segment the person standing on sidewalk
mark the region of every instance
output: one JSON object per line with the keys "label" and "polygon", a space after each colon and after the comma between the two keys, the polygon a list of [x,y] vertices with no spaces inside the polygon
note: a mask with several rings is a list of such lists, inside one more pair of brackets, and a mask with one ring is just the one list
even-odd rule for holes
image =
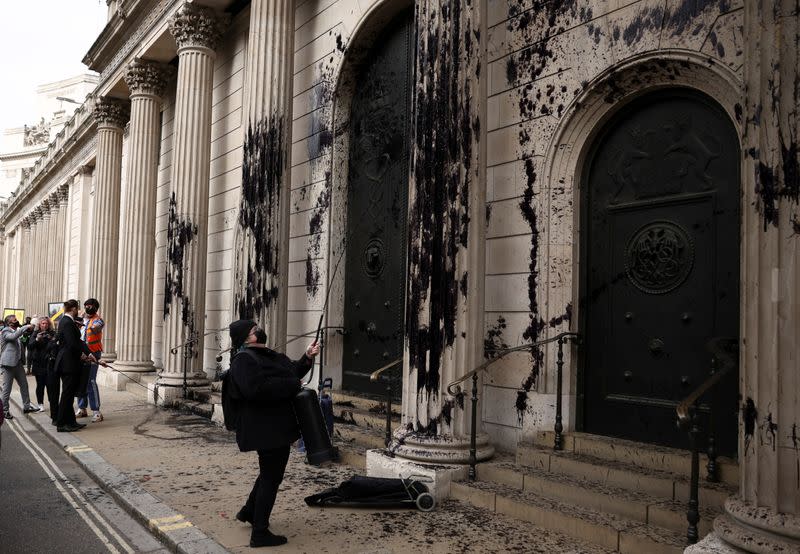
{"label": "person standing on sidewalk", "polygon": [[10,420],[14,418],[10,413],[10,396],[14,380],[16,380],[19,387],[23,402],[23,409],[24,413],[39,411],[38,407],[34,407],[30,401],[28,385],[21,359],[22,347],[20,339],[24,334],[31,331],[32,325],[20,326],[15,315],[9,315],[4,320],[4,326],[0,334],[0,365],[2,369],[2,397],[5,418]]}
{"label": "person standing on sidewalk", "polygon": [[[100,305],[98,299],[90,298],[84,302],[85,317],[82,337],[95,359],[99,361],[102,355],[102,340],[105,323],[98,313]],[[100,409],[100,398],[96,380],[98,369],[98,363],[94,362],[90,366],[88,381],[84,394],[78,398],[78,410],[75,414],[77,418],[87,417],[87,403],[93,413],[92,422],[100,422],[104,419]]]}
{"label": "person standing on sidewalk", "polygon": [[[44,395],[47,384],[49,367],[54,359],[56,346],[55,334],[51,320],[47,317],[41,317],[38,321],[36,329],[29,339],[28,343],[29,357],[33,374],[36,380],[36,388],[35,392],[40,411],[44,411]],[[58,398],[52,398],[48,394],[51,407],[58,404]]]}
{"label": "person standing on sidewalk", "polygon": [[[25,333],[20,337],[21,351],[21,363],[25,370],[26,375],[31,375],[31,362],[28,350],[30,333]],[[33,321],[31,317],[26,317],[24,321],[24,325],[30,325],[32,329],[36,329],[36,322]]]}
{"label": "person standing on sidewalk", "polygon": [[78,315],[79,303],[73,299],[64,302],[64,313],[59,323],[57,337],[59,347],[55,363],[55,370],[61,380],[61,393],[56,423],[58,432],[74,432],[86,426],[77,423],[73,409],[74,398],[78,395],[81,379],[82,366],[85,361],[95,362],[87,344],[81,340],[79,327],[75,321]]}
{"label": "person standing on sidewalk", "polygon": [[266,347],[267,333],[252,320],[239,320],[230,324],[230,331],[232,350],[235,354],[231,363],[230,377],[239,406],[239,418],[236,430],[237,443],[241,451],[258,451],[259,474],[245,505],[236,516],[238,520],[252,524],[250,547],[277,546],[288,543],[286,537],[269,532],[269,520],[289,457],[290,445],[301,437],[291,401],[301,388],[301,378],[311,370],[314,358],[319,352],[319,347],[315,340],[299,361],[292,361],[286,356]]}

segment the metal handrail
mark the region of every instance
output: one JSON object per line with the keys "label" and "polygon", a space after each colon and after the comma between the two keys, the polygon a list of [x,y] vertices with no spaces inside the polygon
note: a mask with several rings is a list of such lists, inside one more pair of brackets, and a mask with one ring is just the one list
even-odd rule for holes
{"label": "metal handrail", "polygon": [[565,332],[553,337],[532,343],[500,349],[486,349],[485,352],[490,352],[499,353],[500,355],[484,362],[460,378],[450,383],[447,387],[448,393],[452,396],[457,397],[460,393],[452,391],[452,387],[465,381],[480,372],[484,370],[489,366],[503,358],[510,353],[532,349],[536,347],[555,342],[569,335],[573,335],[574,333]]}
{"label": "metal handrail", "polygon": [[403,357],[400,357],[374,371],[370,375],[370,381],[376,382],[380,376],[384,371],[393,367],[397,365],[403,361]]}
{"label": "metal handrail", "polygon": [[736,361],[730,353],[725,350],[724,343],[729,343],[730,339],[718,337],[711,340],[707,347],[714,357],[714,359],[722,362],[722,367],[717,370],[692,392],[681,402],[677,406],[676,411],[679,423],[682,428],[686,428],[690,422],[690,409],[704,393],[708,391],[736,366]]}
{"label": "metal handrail", "polygon": [[487,360],[457,380],[447,385],[447,391],[452,397],[461,398],[462,393],[459,386],[459,392],[453,391],[454,387],[470,378],[472,379],[471,403],[472,408],[471,413],[470,448],[468,478],[473,482],[476,477],[477,453],[477,439],[476,435],[477,423],[478,377],[479,373],[512,352],[531,350],[539,346],[557,342],[559,347],[557,361],[557,404],[556,408],[554,450],[562,450],[562,441],[561,434],[563,430],[562,419],[562,404],[561,400],[562,386],[563,352],[563,344],[571,340],[578,341],[580,336],[574,332],[563,332],[556,336],[528,344],[500,349],[487,349],[486,352],[500,353],[497,357]]}
{"label": "metal handrail", "polygon": [[[717,337],[708,342],[708,349],[712,354],[712,375],[703,382],[682,401],[676,408],[679,427],[688,431],[691,456],[691,472],[689,498],[686,518],[688,523],[687,532],[687,542],[694,545],[699,539],[698,523],[700,519],[699,506],[699,448],[698,444],[701,431],[698,421],[697,410],[697,404],[701,397],[718,383],[736,366],[736,360],[732,353],[733,348],[738,345],[738,339]],[[718,481],[715,440],[713,434],[713,425],[709,423],[707,477],[708,481],[714,482]],[[716,369],[717,361],[723,365],[720,369]]]}

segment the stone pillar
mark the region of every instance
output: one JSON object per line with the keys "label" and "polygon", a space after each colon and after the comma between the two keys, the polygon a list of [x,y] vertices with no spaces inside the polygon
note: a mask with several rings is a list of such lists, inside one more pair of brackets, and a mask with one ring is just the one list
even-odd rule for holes
{"label": "stone pillar", "polygon": [[93,168],[86,166],[82,166],[75,176],[74,186],[79,187],[80,193],[80,207],[77,214],[80,224],[80,236],[77,244],[71,245],[76,249],[70,253],[78,259],[73,262],[76,267],[77,278],[71,298],[85,299],[89,297],[89,276],[91,249],[92,210],[93,202],[92,190],[93,186]]}
{"label": "stone pillar", "polygon": [[[20,241],[25,245],[33,245],[36,231],[37,218],[34,211],[30,216],[22,219],[21,226],[22,231]],[[28,256],[23,258],[19,268],[12,269],[12,272],[22,273],[28,281],[32,283],[31,276],[31,270],[36,254],[31,248]],[[24,308],[27,314],[30,309],[30,295],[33,289],[23,287],[18,298],[19,306],[7,306],[10,307],[17,307]],[[12,281],[16,281],[16,277]],[[19,261],[19,256],[16,257]]]}
{"label": "stone pillar", "polygon": [[62,234],[60,225],[62,212],[61,207],[61,203],[57,192],[49,195],[50,215],[50,227],[48,239],[48,256],[45,274],[46,276],[46,285],[44,288],[46,298],[42,305],[45,312],[48,303],[57,301],[58,295],[57,291],[61,280],[58,271],[58,262],[59,254],[62,250],[61,245]]}
{"label": "stone pillar", "polygon": [[[124,204],[126,208],[120,223],[120,243],[118,309],[121,316],[117,323],[117,368],[130,372],[150,371],[154,369],[151,357],[152,327],[149,323],[153,302],[156,201],[156,193],[160,139],[160,104],[167,80],[175,72],[171,66],[136,59],[130,64],[123,78],[131,91],[131,116],[128,139],[127,171]],[[123,377],[115,384],[124,386],[127,379]]]}
{"label": "stone pillar", "polygon": [[164,368],[158,383],[162,400],[177,394],[185,380],[190,387],[207,383],[203,368],[203,341],[205,318],[205,300],[211,131],[212,78],[216,48],[228,20],[210,9],[185,3],[170,20],[169,28],[178,46],[178,71],[176,92],[173,147],[167,231],[164,313]]}
{"label": "stone pillar", "polygon": [[50,269],[54,250],[53,243],[52,231],[54,227],[53,215],[54,207],[50,199],[46,198],[42,203],[42,212],[41,229],[39,241],[39,249],[41,254],[39,260],[39,267],[37,274],[39,279],[38,284],[34,291],[34,295],[31,315],[36,314],[41,315],[46,308],[47,303],[51,300],[49,299],[50,287]]}
{"label": "stone pillar", "polygon": [[[137,59],[128,66],[124,78],[131,92],[131,121],[128,133],[128,158],[124,204],[126,208],[120,227],[119,288],[117,296],[117,306],[122,317],[117,321],[117,368],[129,372],[153,371],[150,347],[152,340],[152,325],[143,324],[153,307],[153,267],[155,251],[156,183],[158,176],[158,157],[161,134],[160,103],[168,78],[175,72],[171,66]],[[127,378],[113,380],[117,386],[124,386]]]}
{"label": "stone pillar", "polygon": [[69,221],[68,217],[69,189],[68,185],[62,185],[57,189],[55,198],[58,203],[56,233],[54,234],[53,241],[55,247],[54,264],[55,267],[51,300],[53,302],[62,302],[67,299],[64,298],[65,266],[66,248],[69,231],[67,223]]}
{"label": "stone pillar", "polygon": [[70,265],[70,256],[72,221],[72,208],[74,185],[74,179],[70,177],[69,181],[60,187],[60,192],[63,196],[63,200],[62,209],[64,213],[63,227],[62,228],[64,234],[62,244],[61,272],[62,278],[59,290],[60,297],[64,300],[71,298],[68,296]]}
{"label": "stone pillar", "polygon": [[123,129],[128,116],[128,106],[120,100],[109,98],[100,98],[95,106],[95,116],[98,127],[94,208],[91,239],[91,259],[89,277],[89,295],[97,299],[101,304],[100,313],[105,323],[103,342],[104,351],[103,355],[104,359],[112,360],[116,359],[116,308],[117,294],[121,172]]}
{"label": "stone pillar", "polygon": [[[401,457],[436,463],[467,463],[469,454],[471,380],[461,384],[466,393],[460,400],[447,395],[447,386],[483,362],[483,295],[485,244],[485,151],[481,134],[486,93],[479,68],[485,67],[485,20],[479,3],[457,11],[449,0],[421,0],[416,3],[417,53],[416,82],[412,97],[413,107],[409,208],[409,267],[406,315],[406,341],[402,425],[396,436],[395,453]],[[478,428],[478,460],[492,456],[493,448]]]}
{"label": "stone pillar", "polygon": [[243,120],[245,129],[241,194],[235,241],[234,287],[232,319],[254,318],[266,327],[270,347],[283,351],[286,341],[288,298],[289,220],[292,88],[293,68],[294,4],[291,0],[254,0],[251,4],[249,35],[245,61]]}
{"label": "stone pillar", "polygon": [[796,340],[800,332],[800,161],[797,144],[800,133],[800,59],[798,51],[799,16],[795,3],[754,0],[744,6],[745,62],[743,162],[743,304],[740,361],[741,420],[739,452],[740,472],[740,492],[726,502],[725,513],[714,521],[715,534],[688,551],[707,552],[721,538],[727,545],[753,552],[800,552],[800,365]]}

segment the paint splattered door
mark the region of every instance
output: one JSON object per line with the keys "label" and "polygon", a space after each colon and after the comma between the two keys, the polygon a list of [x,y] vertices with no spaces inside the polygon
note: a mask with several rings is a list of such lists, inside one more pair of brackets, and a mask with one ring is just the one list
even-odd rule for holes
{"label": "paint splattered door", "polygon": [[[729,117],[710,99],[688,91],[676,90],[648,95],[627,106],[598,139],[585,182],[587,202],[583,220],[586,231],[582,247],[585,261],[583,326],[586,338],[584,427],[587,431],[677,447],[687,446],[686,434],[676,428],[675,405],[709,377],[713,365],[706,344],[714,337],[739,337],[739,142]],[[735,455],[737,430],[737,377],[731,374],[701,404],[701,423],[706,430],[710,411],[721,452]]]}
{"label": "paint splattered door", "polygon": [[347,221],[348,235],[346,264],[344,325],[346,329],[343,346],[344,388],[351,391],[383,394],[386,385],[369,382],[369,373],[402,355],[403,339],[404,295],[406,268],[406,229],[408,185],[410,102],[412,59],[412,20],[409,13],[400,17],[383,32],[365,61],[358,79],[351,110]]}

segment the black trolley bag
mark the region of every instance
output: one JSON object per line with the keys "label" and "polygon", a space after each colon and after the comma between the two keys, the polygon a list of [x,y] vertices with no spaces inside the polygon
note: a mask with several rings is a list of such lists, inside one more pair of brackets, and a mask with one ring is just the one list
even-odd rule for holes
{"label": "black trolley bag", "polygon": [[295,397],[292,402],[303,439],[305,445],[308,463],[316,466],[338,460],[338,450],[333,447],[322,412],[317,394],[313,389],[303,388]]}

